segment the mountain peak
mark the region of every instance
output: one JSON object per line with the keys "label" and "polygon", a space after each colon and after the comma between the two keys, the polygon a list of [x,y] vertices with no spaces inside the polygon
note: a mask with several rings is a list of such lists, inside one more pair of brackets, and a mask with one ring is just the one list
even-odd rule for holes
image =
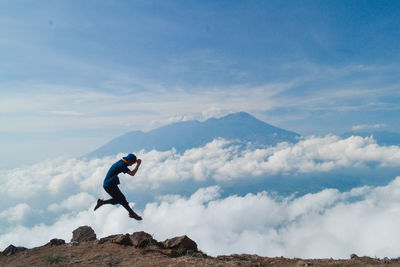
{"label": "mountain peak", "polygon": [[297,138],[299,134],[275,127],[257,119],[248,113],[243,112],[229,114],[219,119],[211,118],[203,122],[194,121],[190,121],[172,124],[155,129],[146,133],[138,131],[129,132],[122,136],[116,138],[88,155],[90,157],[100,157],[122,153],[127,153],[144,149],[148,151],[153,149],[161,151],[165,151],[174,148],[180,153],[188,149],[202,146],[218,138],[230,140],[239,140],[245,143],[251,143],[259,146],[274,145],[280,142],[297,142]]}
{"label": "mountain peak", "polygon": [[254,118],[253,116],[246,112],[239,112],[235,113],[231,113],[221,118],[230,118],[241,119],[245,119]]}
{"label": "mountain peak", "polygon": [[230,120],[234,121],[253,120],[259,120],[257,119],[248,113],[246,112],[238,112],[236,113],[231,113],[223,117],[219,118],[219,120]]}

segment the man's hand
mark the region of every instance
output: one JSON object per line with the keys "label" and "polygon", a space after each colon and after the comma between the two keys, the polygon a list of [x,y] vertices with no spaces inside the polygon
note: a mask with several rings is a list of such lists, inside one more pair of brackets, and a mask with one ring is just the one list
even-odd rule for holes
{"label": "man's hand", "polygon": [[127,172],[129,175],[134,176],[138,170],[140,165],[141,165],[141,159],[137,159],[135,168],[131,171]]}

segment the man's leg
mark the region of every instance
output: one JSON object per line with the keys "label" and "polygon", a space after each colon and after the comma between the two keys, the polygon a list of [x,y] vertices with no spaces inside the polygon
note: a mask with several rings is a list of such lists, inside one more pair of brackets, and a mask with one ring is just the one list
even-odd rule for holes
{"label": "man's leg", "polygon": [[118,198],[117,195],[118,195],[117,191],[119,191],[119,190],[116,184],[115,186],[111,186],[104,188],[105,190],[112,198],[107,200],[98,199],[97,204],[94,209],[95,210],[96,210],[101,206],[105,204],[111,204],[113,205],[120,204],[117,198]]}
{"label": "man's leg", "polygon": [[[113,198],[103,201],[103,204],[113,204],[111,205],[121,204],[121,196],[122,192],[119,189],[117,185],[113,185],[105,187],[104,186],[105,191]],[[122,194],[123,198],[126,198],[123,196]]]}
{"label": "man's leg", "polygon": [[111,204],[115,205],[116,204],[120,204],[129,212],[129,216],[138,220],[139,220],[143,219],[139,216],[132,210],[123,193],[122,193],[117,185],[113,186],[112,186],[104,188],[109,195],[112,196],[112,199],[104,201],[103,200],[103,204]]}

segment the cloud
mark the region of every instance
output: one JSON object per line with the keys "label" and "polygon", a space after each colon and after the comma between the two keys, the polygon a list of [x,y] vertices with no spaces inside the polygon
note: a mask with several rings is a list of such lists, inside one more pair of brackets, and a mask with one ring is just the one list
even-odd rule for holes
{"label": "cloud", "polygon": [[13,207],[8,208],[8,209],[1,212],[0,213],[0,218],[1,218],[10,222],[19,222],[26,218],[31,212],[32,210],[30,206],[28,204],[24,203],[20,203]]}
{"label": "cloud", "polygon": [[386,256],[393,257],[398,256],[398,246],[396,242],[400,211],[397,204],[399,200],[400,176],[386,186],[373,188],[363,187],[342,193],[333,189],[327,189],[314,194],[308,194],[298,198],[284,198],[273,196],[266,192],[241,196],[231,196],[221,199],[218,194],[219,187],[212,187],[199,190],[189,198],[180,197],[155,203],[147,204],[143,214],[143,227],[145,231],[154,233],[157,238],[162,239],[175,235],[187,234],[198,242],[200,248],[210,254],[253,253],[270,256],[305,257],[337,257],[346,258],[352,253],[382,257]]}
{"label": "cloud", "polygon": [[162,120],[152,120],[151,125],[153,127],[159,127],[163,125],[167,125],[178,122],[182,122],[194,120],[196,119],[192,116],[178,115],[180,116],[175,116]]}
{"label": "cloud", "polygon": [[[296,82],[278,83],[267,83],[261,86],[253,86],[246,84],[217,88],[213,87],[197,88],[190,90],[172,85],[146,84],[142,86],[147,90],[121,90],[120,87],[100,90],[95,88],[79,86],[75,87],[62,84],[36,83],[28,81],[18,84],[8,85],[8,89],[0,101],[0,113],[9,115],[0,118],[0,122],[5,126],[3,131],[25,133],[39,132],[43,133],[63,130],[72,131],[70,130],[117,128],[121,130],[132,129],[147,129],[160,126],[166,123],[191,119],[203,120],[215,115],[221,116],[233,111],[263,111],[276,107],[278,102],[272,100],[275,96],[294,85]],[[132,82],[127,88],[137,87],[136,83]],[[182,110],[191,110],[190,113],[182,115]],[[124,74],[129,77],[132,74]]]}
{"label": "cloud", "polygon": [[60,115],[71,116],[78,116],[83,115],[83,113],[71,110],[52,110],[54,111],[49,111],[50,114]]}
{"label": "cloud", "polygon": [[[354,136],[344,139],[331,135],[323,137],[308,137],[295,144],[281,143],[273,147],[257,148],[247,148],[232,141],[217,139],[201,147],[188,150],[182,154],[178,153],[174,149],[167,151],[140,151],[136,153],[144,161],[137,175],[133,177],[121,174],[121,181],[126,184],[127,189],[132,190],[140,186],[157,188],[165,183],[178,182],[192,179],[199,182],[211,179],[217,182],[239,179],[251,179],[262,176],[266,177],[278,174],[291,175],[305,173],[326,172],[343,168],[350,168],[367,167],[371,165],[385,167],[400,167],[400,146],[379,146],[372,137],[364,137]],[[12,198],[30,199],[45,192],[53,197],[65,196],[62,192],[67,192],[77,194],[79,190],[96,194],[102,192],[101,185],[109,167],[124,155],[120,154],[114,156],[88,160],[59,158],[2,173],[0,173],[1,193]]]}
{"label": "cloud", "polygon": [[75,195],[73,195],[68,198],[64,200],[59,204],[53,203],[47,208],[51,211],[57,211],[60,209],[65,209],[73,211],[80,211],[88,208],[91,204],[95,202],[96,199],[91,195],[86,192],[82,192]]}
{"label": "cloud", "polygon": [[45,192],[54,196],[60,196],[66,191],[71,192],[72,188],[77,188],[83,190],[88,190],[92,192],[98,192],[97,188],[101,185],[107,171],[111,164],[121,158],[122,154],[112,157],[107,157],[100,159],[94,159],[89,161],[74,159],[69,159],[62,157],[56,158],[20,168],[13,169],[0,174],[0,181],[1,185],[0,192],[13,198],[18,198],[27,199],[39,196]]}
{"label": "cloud", "polygon": [[272,195],[267,192],[251,193],[242,196],[234,195],[224,198],[220,197],[221,189],[217,186],[202,188],[189,197],[183,197],[179,195],[161,197],[157,202],[148,203],[143,211],[136,211],[143,215],[144,220],[140,222],[132,221],[123,208],[110,205],[105,205],[95,212],[92,211],[94,203],[89,208],[78,213],[67,213],[59,217],[55,223],[49,225],[39,224],[33,227],[13,226],[0,235],[0,246],[4,248],[11,243],[30,247],[41,245],[56,237],[70,240],[72,230],[81,225],[89,225],[94,228],[99,238],[110,234],[131,232],[143,230],[152,234],[156,239],[161,240],[178,235],[186,234],[197,242],[200,249],[211,255],[238,253],[247,253],[268,256],[280,256],[309,258],[320,257],[347,258],[351,253],[380,257],[397,257],[400,246],[396,237],[400,234],[399,226],[400,176],[387,185],[380,187],[361,187],[342,193],[334,189],[329,189],[299,197],[281,197]]}
{"label": "cloud", "polygon": [[222,117],[230,113],[234,113],[234,111],[230,111],[222,110],[219,108],[215,106],[213,106],[207,109],[202,112],[202,115],[205,120],[211,118],[217,118]]}
{"label": "cloud", "polygon": [[400,166],[400,148],[396,146],[387,147],[377,145],[374,138],[353,136],[346,139],[342,139],[336,136],[329,135],[324,137],[309,137],[295,144],[281,143],[276,146],[256,149],[243,149],[233,142],[221,139],[215,140],[203,147],[188,150],[183,154],[178,154],[174,150],[163,152],[151,151],[142,155],[145,163],[141,172],[144,178],[137,180],[144,183],[144,179],[151,181],[154,185],[164,181],[176,181],[190,179],[201,181],[211,178],[217,181],[229,180],[241,178],[275,174],[325,172],[341,168],[360,167],[375,164],[382,166]]}
{"label": "cloud", "polygon": [[[76,86],[65,81],[58,84],[44,81],[23,80],[4,84],[5,91],[0,100],[0,113],[7,116],[0,116],[0,122],[4,135],[0,142],[15,153],[3,152],[1,164],[5,167],[15,166],[20,161],[32,161],[39,156],[27,153],[19,138],[15,139],[14,133],[24,135],[23,142],[31,147],[30,151],[39,150],[40,160],[64,153],[75,156],[91,150],[115,136],[128,131],[140,129],[149,130],[170,122],[192,119],[202,120],[244,110],[261,119],[267,119],[271,123],[310,133],[321,132],[320,128],[305,127],[301,122],[308,118],[318,110],[317,114],[323,115],[324,111],[334,111],[335,114],[350,110],[374,111],[384,109],[398,111],[398,105],[393,102],[398,94],[391,82],[387,83],[383,70],[391,72],[398,67],[366,66],[353,65],[337,68],[329,66],[316,66],[306,62],[300,62],[288,69],[293,75],[282,82],[264,82],[253,84],[200,85],[176,84],[176,78],[171,82],[158,82],[144,78],[139,73],[119,71],[68,61],[72,70],[80,69],[82,73],[100,74],[101,79],[96,79],[95,84],[89,83],[84,86]],[[349,82],[338,83],[332,82],[332,77],[344,81],[352,77]],[[65,142],[65,135],[75,137],[69,142]],[[41,145],[37,145],[39,139],[32,138],[33,134],[40,136]],[[89,133],[92,138],[83,137],[82,132]],[[276,69],[288,73],[284,66]],[[55,133],[50,140],[46,138],[49,133]],[[183,115],[182,110],[191,110]],[[61,146],[56,144],[74,144]]]}
{"label": "cloud", "polygon": [[[259,247],[264,243],[275,244],[268,253],[295,255],[296,247],[289,251],[290,241],[285,248],[278,249],[282,241],[271,239],[274,234],[282,239],[282,229],[288,226],[287,222],[293,221],[292,226],[314,214],[326,213],[332,207],[341,207],[354,199],[363,198],[368,195],[370,201],[377,202],[384,198],[390,203],[397,199],[396,190],[391,190],[371,200],[374,196],[366,187],[345,194],[333,189],[306,195],[301,198],[278,198],[266,192],[251,191],[247,196],[229,196],[221,200],[221,189],[217,187],[201,189],[188,198],[178,194],[192,194],[199,186],[216,185],[224,186],[227,181],[232,188],[257,179],[267,179],[276,175],[284,175],[288,178],[298,179],[297,174],[319,174],[329,180],[328,172],[345,168],[353,168],[373,166],[392,167],[400,167],[400,148],[396,146],[378,146],[374,139],[354,136],[344,139],[329,135],[324,137],[308,137],[295,144],[282,143],[275,146],[256,149],[233,141],[217,139],[204,146],[178,153],[173,149],[169,151],[140,151],[136,153],[144,161],[136,176],[120,175],[121,187],[129,200],[137,200],[142,210],[148,202],[143,212],[147,218],[146,229],[160,238],[166,238],[174,234],[181,234],[179,228],[192,233],[210,253],[225,253],[242,249],[240,241],[229,243],[229,240],[252,240],[248,246],[258,253],[267,253]],[[68,233],[81,224],[92,224],[101,235],[144,229],[141,225],[132,226],[123,208],[103,207],[93,215],[93,207],[97,198],[108,197],[102,188],[102,182],[109,167],[124,155],[123,154],[97,159],[76,159],[58,158],[0,173],[0,193],[4,199],[0,204],[0,214],[3,219],[0,230],[2,244],[20,241],[22,245],[37,245],[46,242],[55,235],[68,238],[59,226],[63,225]],[[216,231],[212,232],[227,243],[211,244],[202,239],[203,234],[211,240],[216,239],[209,233],[203,233],[205,229],[190,217],[195,218],[206,225],[214,221],[220,223],[212,227],[232,227],[231,232]],[[36,235],[32,231],[48,229],[48,233],[29,243],[23,243],[26,235]],[[170,217],[180,218],[176,212],[183,212],[186,219],[179,221],[171,220]],[[219,214],[227,214],[226,219],[215,217]],[[110,219],[110,213],[117,219],[118,223]],[[344,255],[343,251],[339,249],[336,255]],[[251,223],[241,218],[252,218]],[[310,250],[300,255],[311,255]],[[247,228],[254,223],[254,230]],[[276,211],[285,209],[285,214]],[[242,202],[248,206],[240,208]],[[185,182],[189,182],[190,186],[186,187]],[[184,209],[190,205],[189,211]],[[178,195],[168,195],[172,192]],[[322,234],[313,238],[318,239]],[[196,214],[202,214],[199,218]],[[258,234],[262,230],[263,235]]]}
{"label": "cloud", "polygon": [[371,125],[367,124],[364,124],[360,125],[356,125],[352,127],[353,132],[354,131],[357,131],[367,129],[377,129],[387,127],[387,125],[385,124],[377,124]]}

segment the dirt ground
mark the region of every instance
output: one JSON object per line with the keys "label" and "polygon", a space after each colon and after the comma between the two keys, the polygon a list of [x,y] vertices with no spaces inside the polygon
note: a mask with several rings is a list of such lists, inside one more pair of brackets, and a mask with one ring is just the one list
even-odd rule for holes
{"label": "dirt ground", "polygon": [[291,259],[280,257],[271,258],[245,254],[225,256],[210,257],[200,252],[194,252],[189,255],[185,252],[162,249],[156,247],[138,248],[131,246],[125,246],[112,243],[105,243],[101,244],[97,241],[85,242],[78,245],[69,243],[64,245],[54,246],[47,245],[18,252],[12,255],[0,255],[0,266],[88,266],[297,266],[361,266],[400,266],[400,260],[396,259],[377,259],[366,257],[360,257],[354,256],[353,259],[344,260],[324,259]]}

